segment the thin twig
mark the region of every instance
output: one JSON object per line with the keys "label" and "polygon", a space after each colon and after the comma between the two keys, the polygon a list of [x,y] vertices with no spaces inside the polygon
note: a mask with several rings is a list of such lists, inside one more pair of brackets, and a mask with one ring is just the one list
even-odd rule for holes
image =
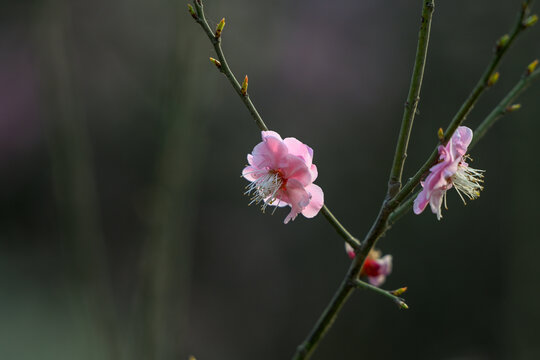
{"label": "thin twig", "polygon": [[219,67],[221,72],[225,74],[229,81],[244,103],[250,112],[260,130],[267,132],[268,128],[262,119],[251,100],[248,93],[242,94],[242,87],[231,70],[224,55],[221,45],[221,36],[216,36],[209,26],[204,14],[202,1],[198,0],[195,0],[194,3],[196,11],[196,17],[194,16],[195,21],[200,24],[212,43],[219,59],[220,65]]}
{"label": "thin twig", "polygon": [[394,196],[401,189],[401,182],[404,164],[407,156],[407,149],[415,115],[416,115],[420,92],[427,54],[430,33],[431,21],[434,8],[434,2],[426,1],[422,10],[421,25],[418,39],[417,48],[413,71],[408,95],[403,115],[402,122],[392,166],[388,184],[390,197]]}
{"label": "thin twig", "polygon": [[[222,35],[218,36],[214,33],[208,24],[204,14],[203,5],[201,0],[194,0],[195,10],[193,13],[191,7],[189,10],[196,22],[200,24],[212,43],[220,62],[213,61],[220,71],[225,74],[231,84],[246,106],[261,131],[267,131],[268,128],[262,119],[251,100],[247,91],[244,91],[241,84],[237,80],[230,68],[227,62],[222,49],[221,44]],[[330,211],[326,205],[320,210],[329,222],[349,245],[351,245],[354,249],[358,249],[360,245],[359,241],[344,227]]]}
{"label": "thin twig", "polygon": [[394,302],[402,309],[409,309],[408,305],[405,303],[404,299],[394,294],[397,293],[401,294],[406,291],[407,288],[403,288],[393,291],[385,290],[370,284],[360,280],[355,280],[354,282],[355,286],[373,291],[379,294],[389,298]]}
{"label": "thin twig", "polygon": [[[377,241],[387,230],[387,220],[389,215],[399,203],[390,203],[389,200],[394,195],[395,187],[392,183],[392,176],[391,174],[387,195],[383,203],[376,219],[362,243],[362,245],[351,264],[345,277],[331,301],[322,314],[306,339],[297,349],[293,360],[308,359],[331,326],[335,320],[342,307],[354,289],[355,287],[355,282],[358,278],[365,260]],[[429,38],[427,33],[430,29],[431,15],[434,9],[434,1],[424,1],[422,12],[422,23],[419,34],[418,42],[427,42],[423,45],[418,45],[415,63],[415,72],[417,68],[416,64],[418,64],[418,70],[416,76],[421,78],[423,73],[423,64],[425,61],[425,52]],[[403,143],[404,145],[401,152],[396,151],[396,154],[405,154],[407,144],[414,113],[409,115],[410,119],[407,116],[407,109],[403,119],[406,125],[402,126],[398,143]],[[421,80],[414,77],[411,80],[411,92],[415,100],[420,90]],[[395,168],[397,173],[401,173],[403,162],[400,162]],[[394,165],[392,172],[394,175]],[[418,86],[417,90],[414,89]]]}
{"label": "thin twig", "polygon": [[[514,42],[518,35],[531,26],[525,25],[530,8],[531,1],[525,1],[521,6],[516,22],[510,34],[500,38],[495,47],[493,56],[491,61],[488,65],[480,79],[470,94],[452,120],[444,133],[444,139],[441,143],[446,144],[456,130],[463,122],[478,100],[481,94],[490,86],[489,81],[492,77],[503,56]],[[411,179],[410,178],[396,196],[390,202],[393,207],[405,199],[414,189],[419,183],[422,177],[437,160],[438,153],[436,147],[427,160]]]}
{"label": "thin twig", "polygon": [[[516,100],[518,96],[530,86],[532,82],[540,77],[540,69],[536,69],[531,73],[526,73],[516,85],[512,89],[482,122],[475,130],[473,139],[468,148],[469,150],[473,148],[495,122],[501,117],[507,114],[512,103]],[[411,209],[413,204],[414,200],[420,191],[419,191],[410,197],[392,212],[388,220],[388,225],[391,226]]]}
{"label": "thin twig", "polygon": [[539,78],[540,69],[537,69],[529,74],[526,73],[521,79],[503,99],[482,122],[475,130],[473,139],[469,147],[471,148],[484,136],[487,131],[499,118],[508,113],[509,107],[517,98],[532,82],[534,80]]}

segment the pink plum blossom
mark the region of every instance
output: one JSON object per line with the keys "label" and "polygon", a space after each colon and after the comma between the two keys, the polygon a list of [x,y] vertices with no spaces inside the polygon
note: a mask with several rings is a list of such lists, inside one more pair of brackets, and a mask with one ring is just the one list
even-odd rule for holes
{"label": "pink plum blossom", "polygon": [[249,165],[244,168],[242,173],[243,177],[251,182],[247,187],[246,195],[252,194],[251,203],[262,204],[261,208],[263,213],[268,205],[279,207],[291,206],[291,211],[284,220],[285,224],[294,219],[300,213],[309,219],[316,216],[324,204],[324,195],[322,189],[313,183],[318,175],[317,168],[313,163],[313,150],[295,138],[290,137],[282,139],[280,135],[273,131],[262,131],[262,142],[256,145],[251,153],[247,157]]}
{"label": "pink plum blossom", "polygon": [[430,173],[421,184],[423,189],[414,201],[413,209],[415,214],[420,214],[426,207],[428,202],[433,213],[437,215],[438,221],[442,217],[441,212],[441,207],[444,197],[445,209],[446,207],[446,193],[448,189],[454,187],[465,204],[465,200],[462,194],[471,200],[478,198],[483,187],[482,186],[483,170],[472,169],[465,160],[468,158],[467,149],[473,137],[473,133],[471,129],[464,126],[460,126],[445,146],[440,145],[438,149],[439,157],[439,162],[430,169]]}
{"label": "pink plum blossom", "polygon": [[[392,271],[392,255],[388,254],[382,257],[380,250],[372,249],[369,254],[365,261],[361,270],[360,276],[364,276],[367,277],[369,283],[377,287],[381,285],[385,282],[386,278]],[[352,259],[356,256],[354,249],[347,243],[345,243],[345,248],[348,256]]]}

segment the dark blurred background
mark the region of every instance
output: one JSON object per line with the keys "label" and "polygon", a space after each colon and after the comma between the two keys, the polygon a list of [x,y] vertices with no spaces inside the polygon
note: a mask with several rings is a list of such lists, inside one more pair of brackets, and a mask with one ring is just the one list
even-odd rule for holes
{"label": "dark blurred background", "polygon": [[[224,76],[208,60],[214,50],[200,27],[189,16],[184,0],[48,1],[3,1],[0,6],[0,157],[1,180],[0,255],[0,359],[186,359],[191,353],[199,359],[289,359],[334,293],[349,264],[342,241],[321,215],[309,221],[301,216],[287,226],[282,223],[288,210],[280,209],[272,216],[247,205],[249,199],[242,195],[246,181],[239,177],[247,154],[260,139],[259,130]],[[353,295],[313,359],[540,359],[539,255],[538,202],[540,198],[538,148],[540,128],[540,84],[535,84],[519,99],[524,108],[501,119],[473,151],[474,167],[485,169],[485,189],[480,199],[464,206],[455,192],[448,193],[449,209],[439,223],[429,210],[420,216],[407,215],[378,243],[381,250],[394,256],[394,271],[383,287],[391,289],[407,285],[410,311],[399,311],[391,301],[364,290]],[[327,206],[358,238],[363,236],[375,217],[384,193],[412,69],[422,1],[206,1],[205,10],[213,25],[226,16],[222,46],[237,77],[249,74],[251,96],[269,127],[285,136],[294,136],[313,147]],[[404,176],[411,176],[435,146],[437,128],[446,126],[490,61],[494,41],[512,27],[521,1],[455,1],[437,1],[422,92]],[[520,37],[500,67],[501,80],[483,96],[465,123],[473,129],[521,77],[526,65],[540,56],[540,28],[533,28]]]}

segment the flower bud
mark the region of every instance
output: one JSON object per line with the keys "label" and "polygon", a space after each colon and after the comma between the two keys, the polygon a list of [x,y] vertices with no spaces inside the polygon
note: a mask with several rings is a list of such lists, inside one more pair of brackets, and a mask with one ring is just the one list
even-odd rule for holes
{"label": "flower bud", "polygon": [[244,97],[247,93],[248,85],[248,76],[246,75],[241,87],[241,92],[243,96],[244,94]]}
{"label": "flower bud", "polygon": [[399,309],[403,309],[405,310],[409,309],[408,305],[403,301],[401,300],[397,300],[397,299],[395,300],[396,304],[401,308]]}
{"label": "flower bud", "polygon": [[209,58],[212,63],[213,63],[220,71],[222,66],[220,62],[220,61],[211,57]]}
{"label": "flower bud", "polygon": [[196,20],[198,20],[198,17],[193,8],[191,5],[192,4],[187,4],[189,13],[190,13],[192,17]]}
{"label": "flower bud", "polygon": [[527,28],[533,26],[538,20],[538,16],[535,14],[529,17],[523,22],[523,26]]}
{"label": "flower bud", "polygon": [[395,296],[399,296],[406,292],[407,291],[407,287],[404,287],[397,289],[393,291],[391,291],[391,294]]}
{"label": "flower bud", "polygon": [[498,80],[500,75],[499,72],[495,72],[490,76],[488,80],[487,85],[489,87],[493,86]]}
{"label": "flower bud", "polygon": [[439,128],[438,132],[437,134],[440,141],[443,142],[444,140],[444,132],[442,128]]}
{"label": "flower bud", "polygon": [[506,108],[506,112],[513,112],[519,110],[521,108],[521,104],[513,104],[511,105]]}
{"label": "flower bud", "polygon": [[222,31],[225,25],[225,18],[222,18],[222,19],[218,24],[216,28],[215,37],[216,39],[220,38]]}
{"label": "flower bud", "polygon": [[539,60],[537,59],[536,59],[527,66],[527,68],[526,75],[530,75],[533,71],[534,72],[538,64]]}
{"label": "flower bud", "polygon": [[500,38],[499,39],[496,44],[496,50],[499,51],[506,47],[510,39],[509,35],[507,33]]}

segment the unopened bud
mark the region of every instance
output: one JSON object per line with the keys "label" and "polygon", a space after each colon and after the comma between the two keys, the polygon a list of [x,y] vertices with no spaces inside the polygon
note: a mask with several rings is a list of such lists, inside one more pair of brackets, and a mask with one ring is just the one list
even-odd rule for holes
{"label": "unopened bud", "polygon": [[189,358],[189,360],[196,360],[196,358],[192,355],[190,355]]}
{"label": "unopened bud", "polygon": [[211,57],[209,58],[212,63],[219,69],[221,70],[222,65],[221,65],[220,61]]}
{"label": "unopened bud", "polygon": [[395,300],[396,304],[401,308],[399,309],[403,309],[405,310],[409,309],[409,307],[404,301],[400,300]]}
{"label": "unopened bud", "polygon": [[537,59],[536,59],[527,66],[527,75],[529,75],[533,72],[534,72],[538,64],[539,60]]}
{"label": "unopened bud", "polygon": [[442,128],[439,128],[438,132],[437,133],[438,137],[441,142],[444,141],[444,132]]}
{"label": "unopened bud", "polygon": [[248,85],[248,76],[246,75],[242,84],[241,88],[241,92],[244,97],[247,93]]}
{"label": "unopened bud", "polygon": [[198,17],[191,4],[187,4],[189,13],[190,13],[192,17],[196,20],[198,20]]}
{"label": "unopened bud", "polygon": [[496,44],[497,48],[497,51],[499,51],[506,47],[510,39],[509,35],[507,33],[500,38],[499,39]]}
{"label": "unopened bud", "polygon": [[513,104],[511,105],[506,108],[506,112],[511,112],[519,110],[521,108],[521,104]]}
{"label": "unopened bud", "polygon": [[487,84],[487,86],[493,86],[498,80],[500,75],[499,72],[494,72],[489,78]]}
{"label": "unopened bud", "polygon": [[399,296],[406,292],[407,291],[407,287],[404,287],[397,289],[393,291],[391,291],[391,294],[395,296]]}
{"label": "unopened bud", "polygon": [[529,17],[523,22],[523,26],[526,27],[530,27],[534,25],[538,20],[538,16],[535,14]]}
{"label": "unopened bud", "polygon": [[222,18],[222,19],[218,24],[216,28],[215,37],[216,39],[220,38],[222,32],[225,25],[225,18]]}

